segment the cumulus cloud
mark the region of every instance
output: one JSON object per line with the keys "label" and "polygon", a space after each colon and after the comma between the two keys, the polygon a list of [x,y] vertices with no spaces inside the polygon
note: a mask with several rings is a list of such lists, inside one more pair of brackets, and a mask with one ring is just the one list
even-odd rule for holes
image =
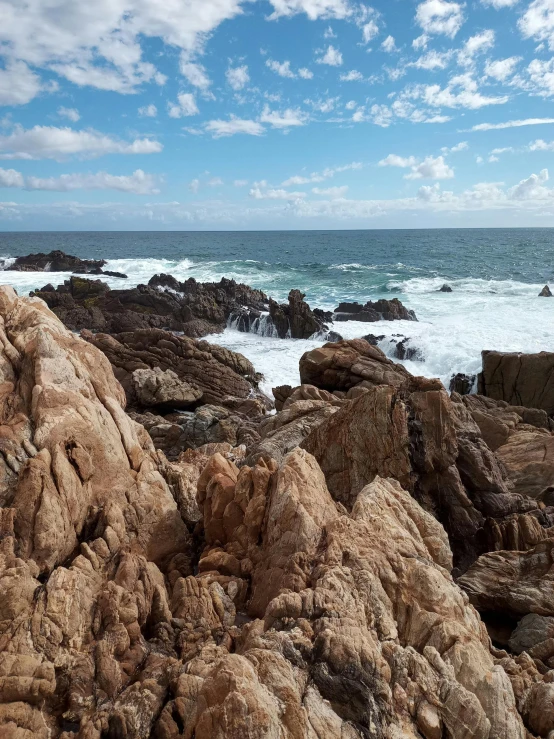
{"label": "cumulus cloud", "polygon": [[[30,70],[27,64],[21,61],[13,60],[7,62],[4,69],[0,69],[0,105],[12,106],[19,105],[25,105],[35,98],[41,91],[43,87],[39,76]],[[0,30],[0,41],[2,38],[2,34]]]}
{"label": "cumulus cloud", "polygon": [[521,57],[512,56],[507,58],[495,60],[488,60],[485,65],[485,75],[502,82],[506,81],[514,72],[521,58]]}
{"label": "cumulus cloud", "polygon": [[440,69],[445,69],[451,61],[453,53],[452,51],[442,52],[438,52],[434,50],[431,50],[413,62],[408,63],[409,66],[430,71]]}
{"label": "cumulus cloud", "polygon": [[531,38],[537,41],[546,42],[552,51],[554,48],[554,4],[553,0],[534,0],[530,4],[525,12],[518,22],[518,26],[521,33],[524,38]]}
{"label": "cumulus cloud", "polygon": [[209,121],[205,126],[205,130],[215,138],[226,137],[241,134],[259,136],[263,134],[265,129],[259,122],[247,119],[241,119],[235,116],[231,116],[228,121],[219,119]]}
{"label": "cumulus cloud", "polygon": [[299,68],[298,73],[299,77],[303,79],[312,79],[314,75],[312,71],[307,68]]}
{"label": "cumulus cloud", "polygon": [[457,153],[468,149],[469,145],[467,141],[463,141],[451,147],[442,147],[441,151],[445,155],[452,153]]}
{"label": "cumulus cloud", "polygon": [[199,111],[194,94],[190,93],[180,93],[177,97],[177,103],[168,103],[168,113],[170,117],[175,118],[187,117],[197,115]]}
{"label": "cumulus cloud", "polygon": [[106,172],[90,173],[79,173],[65,174],[55,177],[41,178],[33,176],[24,177],[21,173],[13,169],[7,170],[0,168],[0,187],[47,191],[68,192],[78,190],[113,190],[141,195],[155,194],[159,193],[156,177],[138,169],[130,175],[113,175]]}
{"label": "cumulus cloud", "polygon": [[266,181],[261,181],[261,182],[255,183],[253,188],[249,192],[250,197],[258,200],[262,199],[277,200],[295,200],[306,197],[306,192],[292,192],[278,188],[269,188]]}
{"label": "cumulus cloud", "polygon": [[363,75],[359,71],[355,70],[352,70],[347,73],[340,75],[340,81],[360,81],[364,79]]}
{"label": "cumulus cloud", "polygon": [[226,72],[226,78],[228,83],[232,88],[233,90],[238,91],[242,90],[248,83],[250,79],[247,65],[243,65],[235,68],[229,67]]}
{"label": "cumulus cloud", "polygon": [[321,171],[313,172],[308,175],[296,175],[289,178],[282,183],[281,183],[283,187],[295,186],[313,183],[322,182],[335,176],[335,174],[353,170],[360,170],[363,166],[361,162],[353,162],[348,164],[332,167],[327,167]]}
{"label": "cumulus cloud", "polygon": [[73,108],[67,108],[62,106],[58,108],[57,112],[60,117],[64,117],[72,121],[72,122],[76,122],[80,120],[80,115],[77,109]]}
{"label": "cumulus cloud", "polygon": [[454,171],[445,161],[443,156],[434,157],[429,156],[422,160],[420,160],[413,156],[405,157],[391,154],[379,162],[379,166],[390,166],[404,168],[408,168],[412,171],[404,175],[404,178],[409,180],[422,179],[449,179],[454,177]]}
{"label": "cumulus cloud", "polygon": [[316,59],[316,63],[321,64],[332,66],[340,66],[343,64],[343,60],[342,53],[337,49],[330,44],[325,52],[325,53],[320,56]]}
{"label": "cumulus cloud", "polygon": [[270,20],[275,20],[281,17],[290,17],[304,12],[310,20],[325,19],[344,19],[350,17],[353,12],[349,0],[270,0],[274,10],[269,17]]}
{"label": "cumulus cloud", "polygon": [[458,63],[463,66],[470,66],[474,64],[476,56],[489,50],[494,46],[495,39],[495,35],[494,31],[489,29],[481,32],[467,39],[463,46],[458,53]]}
{"label": "cumulus cloud", "polygon": [[205,92],[211,85],[211,81],[203,65],[189,61],[188,55],[181,55],[180,68],[181,73],[188,81],[191,85]]}
{"label": "cumulus cloud", "polygon": [[148,106],[139,107],[138,112],[139,116],[144,117],[157,117],[157,107],[153,104],[146,105]]}
{"label": "cumulus cloud", "polygon": [[504,8],[513,7],[520,0],[481,0],[483,5],[490,6],[498,10]]}
{"label": "cumulus cloud", "polygon": [[308,115],[299,109],[287,109],[283,111],[272,111],[266,103],[259,119],[261,123],[268,123],[272,128],[283,129],[287,129],[293,127],[303,126],[308,120]]}
{"label": "cumulus cloud", "polygon": [[516,200],[536,200],[552,197],[552,191],[547,189],[544,185],[549,179],[549,173],[547,168],[541,170],[538,175],[532,174],[527,178],[521,181],[515,186],[509,190],[509,196]]}
{"label": "cumulus cloud", "polygon": [[236,187],[243,187],[248,185],[248,180],[242,179],[236,179],[235,181],[234,179],[233,185]]}
{"label": "cumulus cloud", "polygon": [[418,5],[416,13],[416,21],[423,30],[426,35],[437,34],[441,34],[453,38],[457,33],[461,27],[464,21],[462,10],[463,5],[456,2],[448,2],[445,0],[426,0]]}
{"label": "cumulus cloud", "polygon": [[189,190],[195,194],[198,193],[200,186],[200,180],[196,178],[189,183],[188,188]]}
{"label": "cumulus cloud", "polygon": [[129,142],[123,141],[90,129],[77,131],[68,127],[38,126],[27,129],[16,125],[10,134],[0,135],[0,159],[53,159],[60,160],[74,156],[82,158],[90,158],[97,157],[107,154],[143,154],[158,153],[162,151],[163,147],[161,143],[149,138],[136,139]]}
{"label": "cumulus cloud", "polygon": [[274,72],[280,76],[286,78],[295,78],[296,74],[292,71],[291,66],[291,62],[288,60],[281,62],[271,59],[266,59],[266,66]]}
{"label": "cumulus cloud", "polygon": [[382,42],[381,47],[382,50],[388,53],[392,53],[398,51],[396,46],[394,36],[390,35]]}
{"label": "cumulus cloud", "polygon": [[362,25],[362,30],[363,42],[366,44],[370,43],[379,33],[379,28],[376,22],[373,19]]}
{"label": "cumulus cloud", "polygon": [[477,82],[469,72],[451,78],[446,87],[442,88],[439,84],[411,86],[402,92],[401,99],[421,100],[426,106],[435,107],[463,108],[474,110],[486,106],[504,104],[509,100],[508,95],[496,96],[484,95],[479,91]]}

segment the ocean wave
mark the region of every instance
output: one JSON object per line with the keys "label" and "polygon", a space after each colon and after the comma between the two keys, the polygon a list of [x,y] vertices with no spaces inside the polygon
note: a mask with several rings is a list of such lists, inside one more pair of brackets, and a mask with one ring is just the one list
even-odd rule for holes
{"label": "ocean wave", "polygon": [[388,291],[410,294],[437,293],[444,284],[449,285],[454,293],[462,293],[478,295],[492,294],[505,295],[517,295],[526,296],[537,295],[544,285],[539,283],[533,284],[521,282],[514,280],[499,280],[476,278],[451,279],[444,277],[417,277],[404,280],[389,280],[386,285]]}

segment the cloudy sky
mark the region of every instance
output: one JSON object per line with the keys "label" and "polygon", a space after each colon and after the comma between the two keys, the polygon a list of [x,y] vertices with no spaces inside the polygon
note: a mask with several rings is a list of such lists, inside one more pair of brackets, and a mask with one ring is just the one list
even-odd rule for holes
{"label": "cloudy sky", "polygon": [[33,0],[0,0],[0,230],[68,229],[151,229],[368,228],[456,226],[554,226],[554,125],[554,0],[422,0],[379,0],[371,5],[351,0]]}

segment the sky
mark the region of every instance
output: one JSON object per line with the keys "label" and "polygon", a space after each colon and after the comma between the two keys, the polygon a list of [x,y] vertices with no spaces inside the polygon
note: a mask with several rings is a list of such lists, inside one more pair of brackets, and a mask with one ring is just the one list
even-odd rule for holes
{"label": "sky", "polygon": [[69,0],[0,0],[0,230],[183,230],[308,229],[554,226],[554,0],[380,0],[371,4],[350,0]]}

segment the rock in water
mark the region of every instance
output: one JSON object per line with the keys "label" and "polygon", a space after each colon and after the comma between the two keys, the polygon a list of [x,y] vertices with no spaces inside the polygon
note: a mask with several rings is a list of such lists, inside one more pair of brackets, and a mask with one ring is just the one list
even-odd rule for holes
{"label": "rock in water", "polygon": [[545,285],[544,287],[539,294],[539,297],[552,297],[552,293],[548,285]]}
{"label": "rock in water", "polygon": [[441,292],[445,293],[449,293],[453,292],[452,287],[446,283],[442,285],[442,287],[438,290]]}
{"label": "rock in water", "polygon": [[319,319],[304,300],[305,295],[298,290],[291,290],[288,297],[288,305],[282,305],[270,299],[269,308],[270,317],[280,339],[281,338],[308,339],[314,334],[327,329],[321,317]]}
{"label": "rock in water", "polygon": [[554,352],[542,352],[534,354],[510,353],[505,353],[493,351],[482,351],[483,368],[478,378],[479,393],[494,399],[505,401],[511,405],[542,409],[549,415],[554,415]]}
{"label": "rock in water", "polygon": [[451,392],[455,392],[461,395],[468,395],[472,390],[474,386],[476,378],[476,375],[469,375],[462,373],[457,373],[451,377],[449,388]]}
{"label": "rock in water", "polygon": [[399,299],[395,298],[390,300],[382,299],[375,302],[369,301],[363,306],[358,303],[350,303],[344,302],[339,304],[335,311],[334,320],[343,321],[352,320],[366,322],[372,322],[382,320],[402,320],[417,321],[417,318],[413,310],[409,310],[403,305]]}
{"label": "rock in water", "polygon": [[17,257],[12,265],[6,268],[9,271],[49,271],[56,272],[65,271],[74,272],[78,270],[85,272],[102,272],[102,267],[106,264],[106,260],[93,260],[81,259],[72,255],[68,255],[59,250],[55,250],[47,254],[40,253]]}

